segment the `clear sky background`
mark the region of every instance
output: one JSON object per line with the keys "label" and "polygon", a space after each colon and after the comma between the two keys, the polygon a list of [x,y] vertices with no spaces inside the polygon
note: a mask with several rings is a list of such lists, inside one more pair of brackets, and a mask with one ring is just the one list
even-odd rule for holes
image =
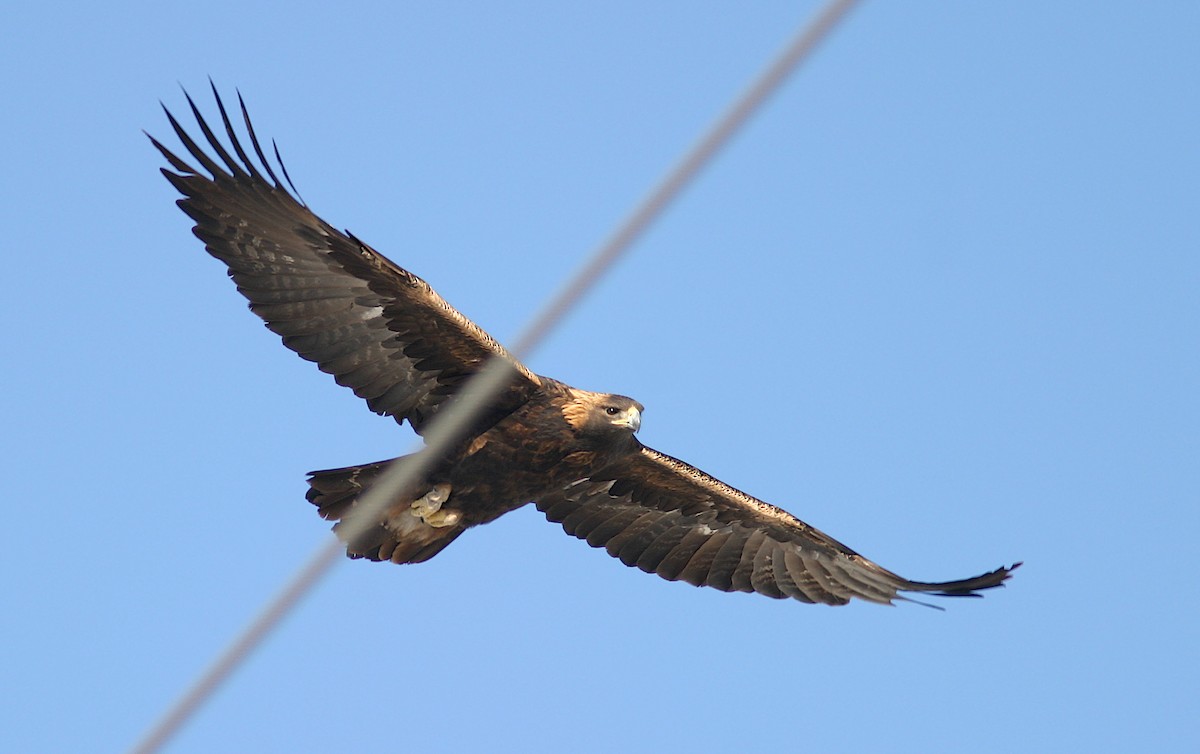
{"label": "clear sky background", "polygon": [[[1190,3],[872,3],[864,4],[529,363],[578,387],[630,394],[648,406],[640,438],[800,517],[909,578],[942,581],[1025,560],[1008,588],[934,609],[856,604],[838,610],[667,584],[566,536],[529,507],[467,534],[432,562],[411,568],[349,561],[334,572],[173,743],[172,752],[1150,751],[1191,749],[1199,736],[1196,543],[1200,528],[1200,6]],[[182,82],[213,115],[206,79],[245,95],[261,136],[274,137],[310,207],[430,281],[448,300],[501,340],[509,339],[816,8],[814,3],[211,3],[116,2],[9,6],[0,33],[3,255],[5,525],[0,543],[0,750],[122,751],[137,739],[329,534],[304,497],[304,472],[408,453],[415,439],[279,345],[192,235],[142,128],[175,145],[157,101],[183,114]]]}

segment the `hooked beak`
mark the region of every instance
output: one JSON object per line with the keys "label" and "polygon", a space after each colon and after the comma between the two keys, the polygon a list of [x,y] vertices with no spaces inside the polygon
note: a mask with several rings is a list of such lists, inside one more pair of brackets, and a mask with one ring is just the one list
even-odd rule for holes
{"label": "hooked beak", "polygon": [[635,433],[639,430],[641,422],[641,411],[636,407],[630,407],[621,418],[615,419],[613,423],[618,426],[627,428]]}

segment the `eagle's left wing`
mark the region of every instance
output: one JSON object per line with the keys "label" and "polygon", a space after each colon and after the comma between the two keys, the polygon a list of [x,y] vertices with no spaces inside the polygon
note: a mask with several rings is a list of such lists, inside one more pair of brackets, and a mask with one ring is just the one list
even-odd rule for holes
{"label": "eagle's left wing", "polygon": [[776,598],[790,597],[804,602],[842,605],[854,597],[889,604],[903,592],[926,592],[941,596],[977,596],[978,591],[1002,585],[1016,565],[964,580],[938,583],[913,582],[881,567],[785,511],[735,489],[685,463],[644,446],[603,470],[535,502],[549,520],[562,524],[566,532],[606,551],[626,564],[665,578],[728,591],[755,592]]}
{"label": "eagle's left wing", "polygon": [[538,388],[541,381],[490,336],[440,297],[427,283],[350,234],[339,231],[310,210],[282,185],[256,136],[244,105],[238,100],[255,162],[237,136],[224,105],[213,87],[223,126],[234,152],[229,153],[188,96],[188,102],[207,145],[198,144],[168,111],[171,126],[198,167],[193,166],[150,137],[174,170],[163,169],[163,174],[184,196],[177,203],[195,222],[194,233],[204,242],[209,253],[223,262],[253,311],[294,351],[364,399],[373,411],[409,423],[418,432],[491,357],[508,360],[516,374],[506,390],[493,400],[475,430],[490,425],[527,400]]}

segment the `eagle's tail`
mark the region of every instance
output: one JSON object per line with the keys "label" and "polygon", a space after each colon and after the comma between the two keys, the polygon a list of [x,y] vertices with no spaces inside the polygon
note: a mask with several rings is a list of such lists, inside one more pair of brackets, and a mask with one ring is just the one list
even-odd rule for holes
{"label": "eagle's tail", "polygon": [[341,531],[342,521],[354,507],[358,498],[392,461],[384,461],[358,466],[309,472],[309,488],[306,496],[324,519],[338,521],[333,528],[346,544],[348,557],[399,563],[417,563],[430,559],[457,538],[467,528],[461,524],[433,527],[413,512],[409,494],[390,504],[379,518],[378,522],[349,542]]}

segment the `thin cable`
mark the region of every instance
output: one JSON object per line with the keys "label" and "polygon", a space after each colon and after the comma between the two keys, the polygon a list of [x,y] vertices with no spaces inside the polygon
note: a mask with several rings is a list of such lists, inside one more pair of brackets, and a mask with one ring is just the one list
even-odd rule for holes
{"label": "thin cable", "polygon": [[[504,359],[494,358],[460,391],[460,397],[438,413],[425,432],[423,449],[403,464],[392,464],[364,493],[350,515],[341,522],[339,537],[322,546],[256,617],[134,747],[130,754],[150,754],[161,749],[217,690],[329,570],[344,550],[343,540],[350,541],[366,531],[401,490],[417,482],[439,456],[447,451],[477,413],[513,378],[514,366]],[[599,248],[520,335],[510,353],[520,360],[534,349],[551,330],[686,187],[749,118],[831,31],[853,6],[856,0],[833,0],[802,30],[774,61],[733,104],[638,207]]]}
{"label": "thin cable", "polygon": [[749,118],[831,31],[855,4],[855,0],[833,0],[791,40],[788,45],[728,109],[601,247],[595,251],[590,260],[545,308],[517,341],[513,351],[518,357],[541,340],[554,325],[619,258],[680,193]]}

